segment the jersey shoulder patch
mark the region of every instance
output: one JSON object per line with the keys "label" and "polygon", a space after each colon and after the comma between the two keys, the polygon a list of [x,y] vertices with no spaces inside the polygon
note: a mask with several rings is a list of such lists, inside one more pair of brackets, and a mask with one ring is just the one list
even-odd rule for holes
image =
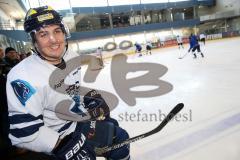
{"label": "jersey shoulder patch", "polygon": [[13,81],[12,80],[11,85],[13,89],[15,94],[21,103],[21,104],[25,106],[25,105],[28,100],[36,91],[29,83],[23,80],[18,79]]}

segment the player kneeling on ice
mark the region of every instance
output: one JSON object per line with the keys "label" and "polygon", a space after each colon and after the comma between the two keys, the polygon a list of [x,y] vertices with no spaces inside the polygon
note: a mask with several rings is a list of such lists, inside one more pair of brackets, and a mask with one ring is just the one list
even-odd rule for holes
{"label": "player kneeling on ice", "polygon": [[[84,104],[80,103],[79,85],[80,79],[80,67],[74,68],[74,70],[66,75],[70,65],[67,61],[79,55],[68,52],[68,39],[70,35],[66,27],[62,21],[62,16],[57,12],[48,6],[29,9],[27,13],[24,24],[24,29],[28,34],[32,41],[34,47],[35,53],[22,61],[9,72],[7,82],[7,92],[10,126],[9,137],[13,145],[28,150],[45,153],[51,155],[54,159],[61,160],[96,160],[96,156],[103,156],[109,159],[119,160],[120,159],[129,159],[129,146],[126,145],[115,150],[107,152],[102,155],[96,155],[95,151],[95,147],[99,147],[121,142],[129,138],[128,133],[123,129],[119,127],[117,121],[111,118],[109,114],[109,109],[102,96],[94,90],[87,93],[83,98]],[[81,109],[83,106],[90,114],[94,115],[95,111],[101,111],[101,120],[79,122],[60,119],[55,112],[58,107],[68,108],[73,113],[84,113]]]}
{"label": "player kneeling on ice", "polygon": [[201,51],[200,46],[198,42],[198,39],[196,35],[191,34],[189,38],[189,41],[190,47],[188,51],[188,52],[192,51],[192,53],[194,56],[194,58],[197,58],[197,56],[195,52],[197,49],[197,52],[201,54],[202,57],[204,57],[203,53]]}

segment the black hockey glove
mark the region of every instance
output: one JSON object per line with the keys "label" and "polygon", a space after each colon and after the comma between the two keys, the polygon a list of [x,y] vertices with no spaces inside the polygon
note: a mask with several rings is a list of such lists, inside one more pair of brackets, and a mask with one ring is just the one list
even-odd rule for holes
{"label": "black hockey glove", "polygon": [[115,127],[113,123],[105,121],[106,120],[102,121],[96,121],[96,125],[94,134],[91,134],[91,136],[86,136],[88,137],[87,141],[90,142],[88,143],[95,147],[101,147],[106,146],[112,144],[112,142],[115,130]]}
{"label": "black hockey glove", "polygon": [[90,114],[92,118],[99,118],[100,120],[106,118],[104,117],[109,117],[110,110],[107,104],[101,95],[95,90],[90,90],[83,98],[83,102],[86,108]]}
{"label": "black hockey glove", "polygon": [[[68,135],[62,139],[58,146],[51,152],[54,154],[56,160],[96,160],[96,156],[94,151],[94,147],[88,143],[86,135],[87,131],[89,134],[90,135],[95,133],[90,133],[91,130],[90,127],[87,128],[89,129],[85,129],[88,127],[81,128],[77,127],[75,131],[69,135]],[[90,125],[87,123],[83,125],[85,126],[89,126]]]}
{"label": "black hockey glove", "polygon": [[92,146],[94,147],[92,148],[99,147],[103,147],[112,144],[113,136],[114,138],[115,127],[113,123],[109,122],[104,120],[105,121],[100,120],[102,121],[93,121],[85,123],[78,122],[76,129],[76,130],[80,130],[80,132],[84,134],[86,138],[86,143]]}

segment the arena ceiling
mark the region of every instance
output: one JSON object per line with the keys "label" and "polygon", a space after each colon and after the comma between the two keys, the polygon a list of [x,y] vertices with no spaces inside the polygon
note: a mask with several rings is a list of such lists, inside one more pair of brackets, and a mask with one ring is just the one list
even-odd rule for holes
{"label": "arena ceiling", "polygon": [[4,11],[5,14],[13,18],[14,19],[19,20],[23,19],[25,15],[25,11],[18,1],[16,0],[0,0],[0,8],[3,12]]}

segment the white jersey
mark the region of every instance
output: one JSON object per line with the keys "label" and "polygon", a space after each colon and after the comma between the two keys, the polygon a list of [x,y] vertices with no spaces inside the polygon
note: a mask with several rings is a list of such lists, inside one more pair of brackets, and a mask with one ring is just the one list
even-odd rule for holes
{"label": "white jersey", "polygon": [[[58,92],[50,86],[49,78],[53,72],[58,68],[43,60],[38,56],[34,54],[21,62],[17,65],[9,72],[7,80],[7,92],[10,126],[9,137],[13,145],[35,151],[40,152],[50,153],[54,147],[59,137],[62,138],[75,130],[76,126],[76,122],[67,121],[58,118],[55,113],[55,107],[63,100],[69,100],[74,103],[73,97],[70,95]],[[80,80],[80,66],[59,82],[61,82],[73,84]],[[77,54],[71,53],[66,53],[64,57],[65,61],[72,59],[73,55],[77,56]],[[62,84],[56,81],[56,86],[60,85]]]}
{"label": "white jersey", "polygon": [[102,55],[102,49],[98,49],[96,50],[97,56],[101,57]]}
{"label": "white jersey", "polygon": [[200,34],[200,39],[206,38],[205,34]]}
{"label": "white jersey", "polygon": [[177,43],[183,43],[182,38],[183,37],[177,36]]}
{"label": "white jersey", "polygon": [[147,41],[146,46],[148,46],[152,48],[152,44],[149,42],[148,43]]}

